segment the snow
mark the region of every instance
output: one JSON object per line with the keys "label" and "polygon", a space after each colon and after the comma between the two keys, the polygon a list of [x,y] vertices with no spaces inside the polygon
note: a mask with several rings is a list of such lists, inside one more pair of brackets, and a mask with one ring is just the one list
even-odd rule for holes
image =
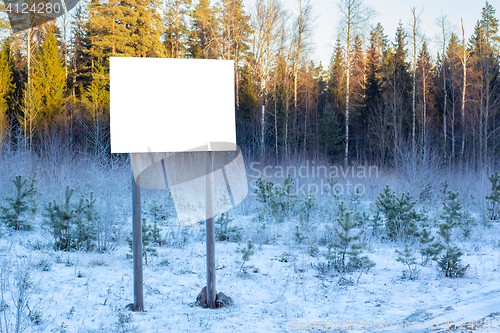
{"label": "snow", "polygon": [[[245,275],[239,272],[241,253],[236,252],[243,244],[216,242],[217,290],[228,294],[236,302],[233,306],[213,310],[193,306],[197,295],[205,284],[206,255],[202,235],[194,236],[203,226],[192,227],[191,238],[183,248],[162,246],[157,248],[158,257],[148,257],[148,264],[144,266],[144,299],[145,309],[143,313],[131,312],[124,307],[133,301],[132,259],[125,259],[129,249],[124,245],[109,253],[57,252],[49,248],[34,250],[27,246],[27,241],[48,243],[52,237],[40,228],[23,232],[12,232],[11,236],[0,239],[0,255],[15,260],[32,262],[31,271],[35,286],[28,302],[42,313],[42,324],[30,326],[27,331],[38,331],[42,325],[44,331],[89,332],[121,332],[117,324],[119,313],[132,314],[127,328],[137,332],[293,332],[302,324],[321,322],[323,329],[303,330],[298,331],[381,332],[387,329],[368,329],[366,322],[392,324],[422,321],[423,329],[393,329],[394,332],[445,332],[443,325],[446,321],[477,320],[490,316],[500,322],[500,289],[497,284],[500,277],[500,251],[495,244],[500,227],[495,223],[491,229],[478,228],[471,240],[461,242],[467,254],[463,256],[464,263],[471,265],[465,277],[460,279],[444,278],[434,265],[419,268],[416,280],[401,279],[404,266],[396,261],[395,247],[401,248],[401,244],[372,242],[367,254],[377,265],[367,274],[362,274],[358,283],[343,285],[339,284],[340,276],[318,277],[318,271],[312,267],[323,256],[311,257],[307,252],[307,246],[288,243],[255,246],[255,253],[247,264],[258,268],[257,274],[249,270]],[[52,264],[47,272],[35,266],[42,258]],[[348,322],[357,323],[350,329],[335,330],[334,325]],[[440,322],[440,330],[429,329],[429,322]],[[288,262],[278,261],[284,252],[291,254]],[[171,263],[167,266],[159,265],[164,258]],[[357,280],[358,273],[343,278]],[[327,251],[320,247],[320,253]]]}

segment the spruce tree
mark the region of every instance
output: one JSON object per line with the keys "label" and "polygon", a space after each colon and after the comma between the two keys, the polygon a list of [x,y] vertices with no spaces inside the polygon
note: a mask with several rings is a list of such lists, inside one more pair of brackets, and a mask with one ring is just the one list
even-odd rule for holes
{"label": "spruce tree", "polygon": [[324,109],[320,114],[318,122],[319,138],[320,138],[319,143],[324,150],[324,152],[331,162],[337,161],[341,155],[342,149],[341,128],[338,116],[334,111],[330,104],[331,103],[327,103]]}

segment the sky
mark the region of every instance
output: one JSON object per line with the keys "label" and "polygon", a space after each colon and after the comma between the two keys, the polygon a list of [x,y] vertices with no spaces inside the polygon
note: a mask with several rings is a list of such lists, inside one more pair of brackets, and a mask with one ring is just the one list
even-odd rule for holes
{"label": "sky", "polygon": [[[447,18],[451,29],[461,36],[461,18],[463,18],[466,40],[472,35],[475,24],[481,18],[481,11],[485,4],[483,0],[378,0],[364,0],[365,4],[371,7],[376,11],[376,15],[370,22],[372,27],[380,22],[384,28],[384,32],[390,41],[394,40],[396,29],[400,20],[406,30],[410,32],[410,25],[412,20],[411,7],[415,6],[418,14],[422,11],[419,25],[434,60],[440,47],[436,37],[441,35],[441,28],[435,24],[436,19],[443,13]],[[341,16],[338,8],[339,0],[310,0],[315,18],[313,38],[314,39],[313,48],[309,58],[317,64],[320,60],[326,68],[333,52],[333,48],[337,36],[338,26]],[[286,7],[293,12],[297,12],[297,0],[282,0]],[[490,0],[490,4],[496,9],[496,17],[500,19],[500,0]],[[409,44],[407,49],[411,49]]]}

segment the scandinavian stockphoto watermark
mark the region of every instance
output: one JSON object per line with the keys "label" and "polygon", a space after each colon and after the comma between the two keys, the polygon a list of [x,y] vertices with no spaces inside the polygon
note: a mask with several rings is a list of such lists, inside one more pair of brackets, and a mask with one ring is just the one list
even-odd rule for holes
{"label": "scandinavian stockphoto watermark", "polygon": [[290,319],[289,326],[290,330],[341,330],[345,331],[352,330],[407,330],[411,332],[417,330],[422,331],[443,330],[441,329],[452,330],[490,330],[499,328],[499,322],[496,318],[471,319],[467,320],[463,318],[454,320],[446,319],[431,319],[427,321],[400,321],[396,323],[382,320],[377,321],[364,319],[338,321],[327,319],[323,319],[315,321],[306,321],[295,319]]}
{"label": "scandinavian stockphoto watermark", "polygon": [[293,180],[293,183],[288,183],[283,186],[275,185],[274,191],[278,192],[283,190],[286,194],[305,195],[322,195],[326,193],[336,193],[340,195],[348,195],[354,193],[360,195],[364,195],[366,191],[366,179],[375,177],[379,178],[379,170],[377,166],[345,166],[347,167],[332,165],[333,166],[317,165],[313,162],[306,161],[305,165],[299,166],[281,166],[263,165],[259,162],[254,162],[250,164],[250,168],[253,172],[248,175],[251,179],[250,186],[254,190],[250,192],[254,195],[258,194],[259,189],[256,181],[260,178],[272,179],[277,181],[286,179],[289,175]]}

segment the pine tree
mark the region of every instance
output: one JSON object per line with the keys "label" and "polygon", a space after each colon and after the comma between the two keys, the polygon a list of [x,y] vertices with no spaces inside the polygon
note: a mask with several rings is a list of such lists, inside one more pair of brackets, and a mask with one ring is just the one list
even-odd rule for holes
{"label": "pine tree", "polygon": [[98,218],[95,206],[95,200],[91,192],[90,198],[84,199],[82,196],[79,201],[75,204],[71,202],[74,191],[70,186],[67,186],[65,192],[65,199],[63,205],[59,205],[55,200],[48,203],[43,214],[46,218],[46,222],[55,241],[54,245],[54,249],[68,251],[76,249],[89,251],[94,248],[94,242],[97,237],[96,223]]}
{"label": "pine tree", "polygon": [[411,249],[408,246],[408,244],[405,244],[405,247],[403,251],[401,251],[397,249],[395,250],[399,257],[395,260],[399,262],[400,262],[408,267],[409,274],[408,278],[410,279],[414,279],[414,275],[416,268],[416,260]]}
{"label": "pine tree", "polygon": [[[154,239],[154,231],[151,225],[147,225],[147,220],[144,216],[142,219],[141,228],[142,253],[142,255],[144,258],[146,266],[148,262],[148,252],[152,256],[157,256],[157,252],[156,248],[148,247]],[[132,233],[126,238],[126,239],[129,246],[130,252],[133,252],[133,244]],[[127,258],[131,257],[131,255],[127,255]]]}
{"label": "pine tree", "polygon": [[435,238],[425,227],[421,233],[419,241],[422,245],[420,252],[422,256],[422,265],[425,266],[429,260],[437,260],[438,255],[440,254],[444,247],[440,242],[434,242]]}
{"label": "pine tree", "polygon": [[459,193],[460,192],[448,191],[446,200],[443,202],[444,216],[444,217],[448,217],[450,218],[452,222],[462,217],[462,215],[461,211],[462,207],[461,205],[457,200]]}
{"label": "pine tree", "polygon": [[33,98],[40,102],[39,116],[41,123],[42,129],[46,130],[50,129],[55,119],[60,116],[64,105],[62,97],[65,92],[66,85],[64,64],[62,60],[57,40],[58,28],[54,25],[47,25],[47,29],[44,40],[35,56],[34,61],[35,64],[32,71]]}
{"label": "pine tree", "polygon": [[335,232],[340,241],[333,243],[333,248],[335,249],[336,257],[335,268],[340,272],[352,271],[356,269],[355,265],[353,265],[359,261],[359,256],[364,246],[364,243],[356,243],[364,232],[362,229],[355,233],[356,221],[350,219],[350,212],[341,212],[337,221],[340,228],[336,227]]}
{"label": "pine tree", "polygon": [[402,238],[406,238],[410,236],[418,236],[416,223],[424,218],[421,214],[416,212],[415,207],[416,202],[412,197],[409,192],[403,193],[399,197],[386,185],[385,189],[379,195],[376,202],[377,209],[383,213],[387,220],[385,225],[387,236],[391,239]]}
{"label": "pine tree", "polygon": [[458,223],[452,221],[452,218],[448,216],[445,223],[440,224],[440,229],[437,233],[444,239],[446,251],[444,255],[439,258],[438,262],[438,266],[440,270],[444,273],[446,277],[463,277],[466,271],[470,265],[462,266],[460,258],[463,254],[458,247],[453,246],[451,243],[451,238],[452,228]]}
{"label": "pine tree", "polygon": [[215,18],[214,10],[210,5],[210,0],[201,0],[195,7],[191,14],[192,22],[191,21],[192,28],[189,34],[189,39],[187,51],[191,58],[211,59],[216,58],[215,51],[214,53],[216,33],[218,30],[218,24]]}
{"label": "pine tree", "polygon": [[240,268],[240,272],[246,273],[247,269],[249,268],[253,268],[253,266],[245,266],[245,263],[250,260],[250,258],[254,253],[254,246],[253,241],[249,239],[247,242],[247,246],[239,250],[239,251],[242,255],[241,265]]}
{"label": "pine tree", "polygon": [[164,35],[164,43],[166,50],[166,56],[170,58],[181,58],[185,57],[188,35],[189,34],[188,21],[187,21],[191,6],[191,0],[167,0],[164,15],[165,34]]}
{"label": "pine tree", "polygon": [[28,184],[28,179],[23,180],[21,175],[18,175],[13,182],[16,188],[16,195],[6,197],[5,201],[9,204],[5,207],[1,207],[2,213],[0,218],[7,226],[12,228],[15,230],[31,230],[31,225],[25,217],[24,214],[30,210],[30,201],[37,192],[35,187]]}
{"label": "pine tree", "polygon": [[12,95],[16,86],[13,82],[13,72],[11,54],[10,55],[11,50],[10,46],[7,40],[4,45],[0,45],[0,148],[2,147],[5,141],[5,138],[8,134],[8,123],[9,119],[8,114],[9,105],[11,104],[12,100]]}

